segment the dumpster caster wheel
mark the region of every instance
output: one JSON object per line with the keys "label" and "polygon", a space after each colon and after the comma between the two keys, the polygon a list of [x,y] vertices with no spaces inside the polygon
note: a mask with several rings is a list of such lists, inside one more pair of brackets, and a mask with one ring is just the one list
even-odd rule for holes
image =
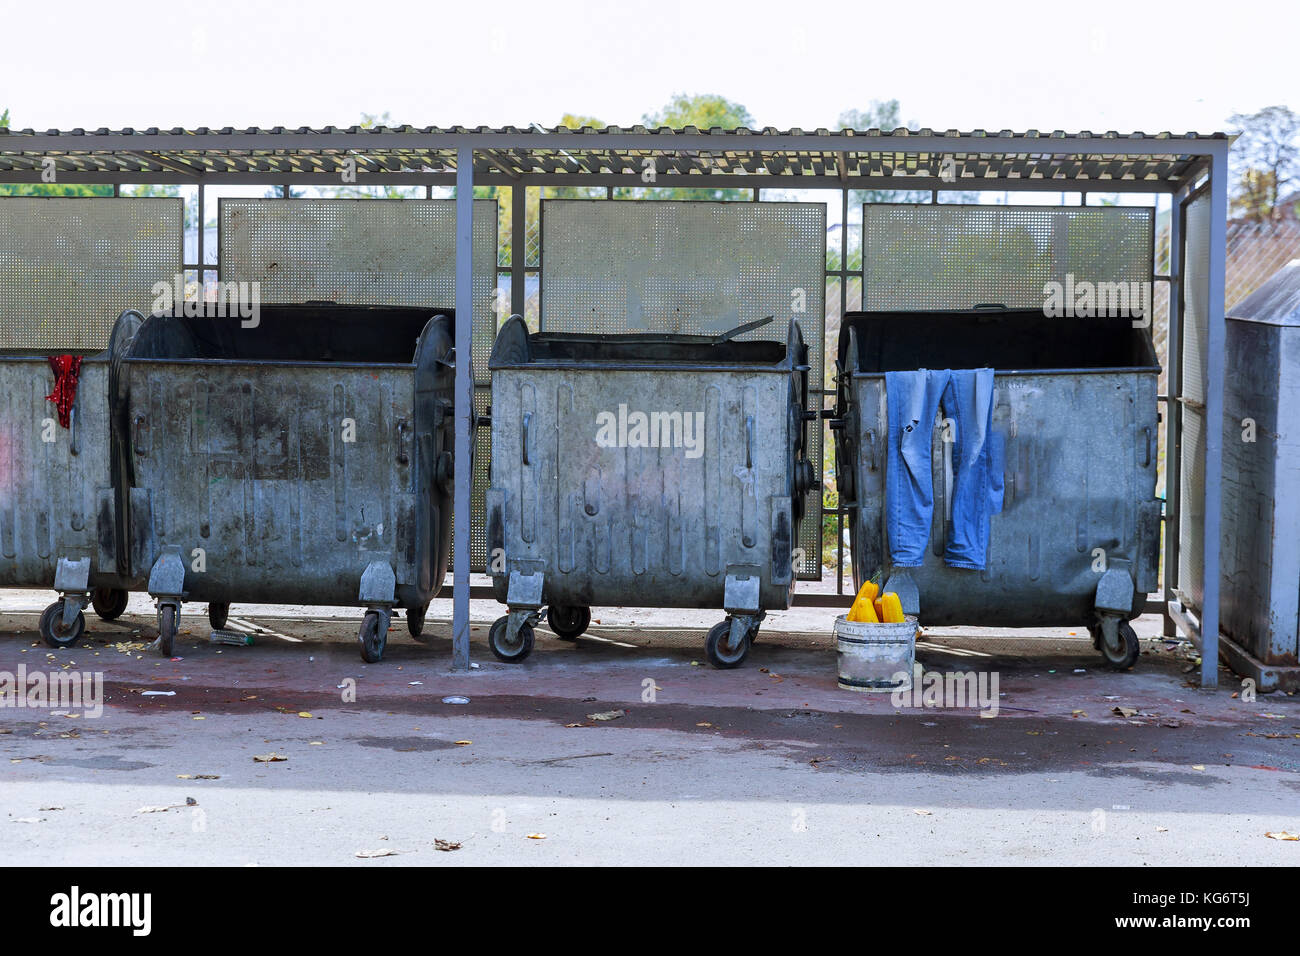
{"label": "dumpster caster wheel", "polygon": [[169,604],[159,608],[159,625],[158,647],[162,656],[169,658],[173,656],[175,640],[178,630],[178,607]]}
{"label": "dumpster caster wheel", "polygon": [[208,608],[208,616],[211,627],[215,630],[219,630],[225,627],[228,619],[230,607],[230,602],[210,602]]}
{"label": "dumpster caster wheel", "polygon": [[409,633],[412,638],[423,643],[428,641],[423,635],[423,630],[427,611],[427,607],[408,609],[406,613],[406,625]]}
{"label": "dumpster caster wheel", "polygon": [[91,604],[98,617],[105,621],[111,621],[116,619],[126,610],[128,599],[128,593],[121,589],[97,588],[92,591],[91,598]]}
{"label": "dumpster caster wheel", "polygon": [[380,613],[376,611],[368,611],[365,615],[359,631],[359,639],[361,658],[368,663],[378,663],[382,658],[386,645],[386,629],[383,625]]}
{"label": "dumpster caster wheel", "polygon": [[547,608],[547,623],[550,629],[560,638],[564,640],[574,640],[586,631],[591,622],[591,608],[575,606],[552,606]]}
{"label": "dumpster caster wheel", "polygon": [[507,663],[519,663],[529,656],[534,647],[534,634],[533,627],[526,623],[520,626],[514,643],[507,640],[509,616],[504,616],[497,619],[492,625],[489,632],[489,647],[493,654],[500,660]]}
{"label": "dumpster caster wheel", "polygon": [[66,629],[62,621],[65,603],[65,599],[61,598],[44,609],[39,621],[39,632],[43,640],[50,646],[56,648],[68,648],[83,635],[85,628],[84,612],[78,612],[73,625]]}
{"label": "dumpster caster wheel", "polygon": [[752,634],[748,634],[736,650],[728,650],[726,645],[731,629],[731,619],[728,618],[710,628],[706,640],[706,655],[711,665],[718,668],[727,669],[738,667],[746,657],[752,641]]}
{"label": "dumpster caster wheel", "polygon": [[1124,670],[1132,667],[1136,662],[1140,653],[1140,645],[1135,632],[1128,621],[1120,621],[1117,626],[1118,647],[1112,647],[1099,627],[1096,632],[1094,640],[1104,659],[1109,666],[1117,670]]}

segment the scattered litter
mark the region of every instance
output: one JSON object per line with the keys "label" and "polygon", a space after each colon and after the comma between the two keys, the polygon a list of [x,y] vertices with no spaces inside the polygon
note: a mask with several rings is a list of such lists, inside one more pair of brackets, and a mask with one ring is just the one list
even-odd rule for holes
{"label": "scattered litter", "polygon": [[147,806],[141,807],[135,812],[141,814],[165,812],[174,809],[189,805],[187,797],[187,804],[182,804]]}
{"label": "scattered litter", "polygon": [[464,739],[460,740],[454,741],[454,744],[458,746],[466,746],[472,744],[472,740]]}
{"label": "scattered litter", "polygon": [[42,812],[46,812],[61,811],[65,809],[65,807],[61,805],[53,805],[37,808]]}
{"label": "scattered litter", "polygon": [[311,746],[322,746],[324,741],[310,741],[309,744]]}
{"label": "scattered litter", "polygon": [[711,728],[713,725],[709,722],[699,722],[694,726],[704,728]]}
{"label": "scattered litter", "polygon": [[1268,719],[1272,719],[1279,720],[1285,719],[1284,715],[1271,713],[1258,713],[1257,716]]}
{"label": "scattered litter", "polygon": [[462,842],[456,841],[450,841],[439,839],[435,839],[434,844],[436,850],[447,852],[458,850],[462,848]]}
{"label": "scattered litter", "polygon": [[1139,712],[1134,708],[1130,708],[1121,706],[1117,706],[1112,709],[1112,713],[1120,717],[1129,718],[1134,716]]}
{"label": "scattered litter", "polygon": [[931,811],[923,809],[913,809],[913,813],[917,815],[923,816],[927,816],[932,815]]}
{"label": "scattered litter", "polygon": [[1078,718],[1079,717],[1086,717],[1088,716],[1086,712],[1080,709],[1073,709],[1072,712],[1072,717]]}
{"label": "scattered litter", "polygon": [[141,696],[175,696],[175,691],[144,691]]}
{"label": "scattered litter", "polygon": [[569,723],[564,725],[567,728],[580,728],[588,726],[583,723]]}
{"label": "scattered litter", "polygon": [[1285,831],[1270,831],[1265,834],[1270,839],[1285,841],[1300,841],[1300,834],[1292,833]]}
{"label": "scattered litter", "polygon": [[385,848],[374,850],[357,850],[354,857],[361,859],[368,859],[386,857],[398,855],[399,851],[389,848]]}
{"label": "scattered litter", "polygon": [[628,713],[625,709],[614,710],[594,713],[586,715],[589,720],[604,721],[610,721],[622,718]]}
{"label": "scattered litter", "polygon": [[1086,669],[1082,668],[1075,668],[1072,673],[1087,673]]}
{"label": "scattered litter", "polygon": [[289,759],[285,756],[276,752],[272,752],[264,755],[255,755],[252,759],[256,762],[266,763],[287,761],[285,760]]}
{"label": "scattered litter", "polygon": [[177,779],[210,780],[220,779],[220,775],[210,774],[178,774]]}
{"label": "scattered litter", "polygon": [[43,822],[42,818],[32,817],[24,817],[22,818],[17,818],[12,822],[19,823],[26,823],[33,824]]}
{"label": "scattered litter", "polygon": [[1155,827],[1156,832],[1169,832],[1167,827],[1159,826]]}
{"label": "scattered litter", "polygon": [[442,698],[442,704],[463,705],[470,703],[470,698],[462,696],[454,695]]}
{"label": "scattered litter", "polygon": [[297,713],[298,717],[306,719],[312,719],[313,715],[309,712],[305,711],[301,711]]}
{"label": "scattered litter", "polygon": [[1206,769],[1205,765],[1192,765],[1192,770],[1203,771]]}
{"label": "scattered litter", "polygon": [[422,686],[423,682],[421,681],[412,681],[408,682],[408,686]]}
{"label": "scattered litter", "polygon": [[539,840],[543,840],[547,839],[546,834],[540,833],[531,833],[527,835],[526,839]]}

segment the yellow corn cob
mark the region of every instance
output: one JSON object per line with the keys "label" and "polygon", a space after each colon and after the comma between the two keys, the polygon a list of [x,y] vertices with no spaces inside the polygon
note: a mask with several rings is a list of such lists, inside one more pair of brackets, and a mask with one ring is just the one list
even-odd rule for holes
{"label": "yellow corn cob", "polygon": [[860,593],[854,602],[847,616],[847,620],[853,622],[878,623],[879,619],[875,612],[872,601]]}
{"label": "yellow corn cob", "polygon": [[881,597],[882,621],[886,623],[903,623],[905,619],[901,606],[901,602],[897,594],[893,592],[888,592]]}

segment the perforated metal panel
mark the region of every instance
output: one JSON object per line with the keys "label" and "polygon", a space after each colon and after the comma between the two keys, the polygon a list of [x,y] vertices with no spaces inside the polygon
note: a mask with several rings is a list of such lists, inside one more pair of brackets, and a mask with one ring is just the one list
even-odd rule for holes
{"label": "perforated metal panel", "polygon": [[914,311],[970,308],[983,304],[997,304],[1012,308],[1043,308],[1045,301],[1044,285],[1050,282],[1073,283],[1149,282],[1152,274],[1154,211],[1151,207],[1075,207],[906,204],[863,204],[864,309]]}
{"label": "perforated metal panel", "polygon": [[106,349],[114,320],[125,309],[148,310],[154,300],[153,285],[161,281],[171,284],[182,267],[182,199],[176,198],[0,197],[0,296],[6,320],[0,326],[0,350],[25,349],[90,352]]}
{"label": "perforated metal panel", "polygon": [[[785,340],[789,317],[796,317],[810,353],[808,410],[820,410],[822,401],[825,306],[826,216],[822,203],[739,203],[631,200],[549,200],[542,202],[541,327],[544,331],[613,333],[654,331],[711,335],[772,314],[775,322],[738,338]],[[808,496],[799,542],[805,556],[798,569],[800,579],[820,578],[821,524],[820,480]],[[810,459],[820,474],[822,461],[822,430],[819,422],[808,430]]]}
{"label": "perforated metal panel", "polygon": [[[257,281],[262,302],[294,302],[314,299],[361,304],[427,305],[432,308],[452,308],[455,304],[455,200],[315,199],[225,199],[220,199],[220,277],[228,281]],[[493,307],[497,278],[497,201],[476,200],[472,249],[474,305],[471,351],[478,411],[484,415],[490,378],[488,363],[497,325]],[[490,428],[477,428],[471,523],[471,568],[482,571],[486,565],[483,499],[490,465]]]}
{"label": "perforated metal panel", "polygon": [[1181,366],[1183,403],[1181,413],[1182,426],[1179,519],[1178,586],[1196,610],[1202,606],[1204,580],[1204,506],[1205,486],[1204,463],[1207,424],[1204,409],[1208,354],[1210,201],[1207,194],[1187,204],[1185,217],[1184,301]]}
{"label": "perforated metal panel", "polygon": [[[219,204],[220,275],[223,280],[259,282],[262,302],[295,302],[315,299],[358,304],[427,305],[438,309],[455,306],[455,200],[319,199],[221,199]],[[496,331],[492,306],[496,287],[497,203],[493,200],[475,201],[473,247],[474,322],[472,355],[476,384],[490,383],[487,365]]]}

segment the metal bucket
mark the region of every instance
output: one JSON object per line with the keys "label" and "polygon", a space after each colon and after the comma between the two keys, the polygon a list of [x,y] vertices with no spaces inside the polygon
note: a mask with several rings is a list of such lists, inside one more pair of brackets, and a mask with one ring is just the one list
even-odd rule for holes
{"label": "metal bucket", "polygon": [[834,628],[838,657],[838,686],[843,689],[861,692],[883,692],[906,691],[911,689],[917,624],[915,617],[908,616],[902,623],[851,622],[843,615],[836,619]]}

